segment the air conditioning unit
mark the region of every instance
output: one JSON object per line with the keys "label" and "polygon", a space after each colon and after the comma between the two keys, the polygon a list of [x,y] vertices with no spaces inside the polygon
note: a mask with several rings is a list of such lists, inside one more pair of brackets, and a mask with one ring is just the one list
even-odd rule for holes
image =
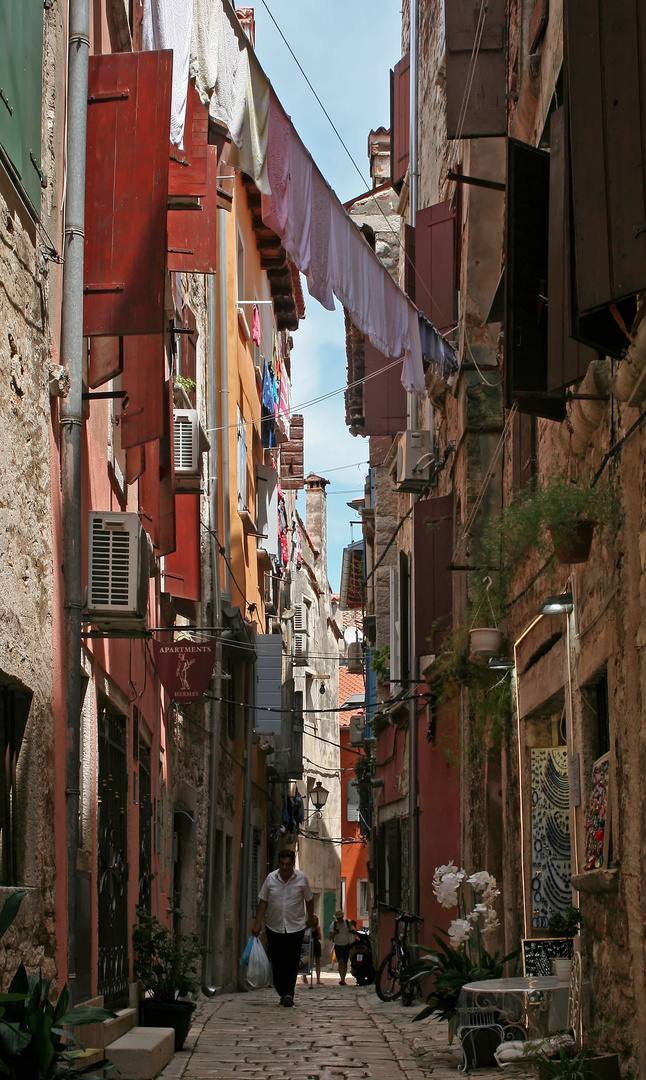
{"label": "air conditioning unit", "polygon": [[116,512],[89,512],[89,547],[87,601],[86,606],[90,622],[106,632],[123,637],[135,637],[147,631],[147,618],[150,558],[148,538],[136,513]]}
{"label": "air conditioning unit", "polygon": [[363,745],[365,738],[365,715],[357,715],[350,718],[349,740],[351,745],[354,746]]}
{"label": "air conditioning unit", "polygon": [[298,632],[293,634],[293,659],[295,665],[303,665],[307,663],[308,659],[308,639],[306,634]]}
{"label": "air conditioning unit", "polygon": [[295,634],[299,633],[305,635],[309,634],[309,608],[307,604],[303,603],[299,603],[294,605],[294,612],[293,627]]}
{"label": "air conditioning unit", "polygon": [[174,462],[175,474],[179,476],[198,476],[200,459],[199,448],[200,435],[198,411],[191,409],[174,409]]}
{"label": "air conditioning unit", "polygon": [[347,661],[347,665],[348,673],[353,674],[363,674],[364,670],[364,665],[363,648],[361,642],[355,641],[348,644]]}
{"label": "air conditioning unit", "polygon": [[429,484],[431,469],[433,462],[431,432],[428,428],[423,430],[407,430],[401,434],[397,450],[396,473],[396,485],[400,491],[411,492],[418,492]]}

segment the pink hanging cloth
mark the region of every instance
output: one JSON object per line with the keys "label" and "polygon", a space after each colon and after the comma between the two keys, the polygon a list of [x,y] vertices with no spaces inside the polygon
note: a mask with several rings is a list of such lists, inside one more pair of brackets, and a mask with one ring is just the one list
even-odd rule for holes
{"label": "pink hanging cloth", "polygon": [[252,340],[259,348],[261,344],[261,332],[259,312],[255,305],[252,312]]}
{"label": "pink hanging cloth", "polygon": [[291,121],[284,111],[272,88],[270,94],[267,163],[267,173],[272,195],[261,195],[261,215],[264,224],[276,232],[282,240],[286,230],[289,206],[290,143]]}

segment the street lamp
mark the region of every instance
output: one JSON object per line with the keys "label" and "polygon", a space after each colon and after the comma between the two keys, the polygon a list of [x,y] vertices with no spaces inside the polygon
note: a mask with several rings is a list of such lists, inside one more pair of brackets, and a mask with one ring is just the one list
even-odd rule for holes
{"label": "street lamp", "polygon": [[319,780],[311,791],[309,795],[319,817],[327,801],[329,791],[323,787],[321,781]]}
{"label": "street lamp", "polygon": [[570,591],[557,595],[547,597],[540,609],[540,615],[567,614],[573,610],[573,593]]}

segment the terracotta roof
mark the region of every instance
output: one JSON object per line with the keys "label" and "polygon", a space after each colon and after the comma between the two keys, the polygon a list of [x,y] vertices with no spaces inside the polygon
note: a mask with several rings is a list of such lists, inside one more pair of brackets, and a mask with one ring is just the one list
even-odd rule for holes
{"label": "terracotta roof", "polygon": [[[341,706],[353,696],[365,694],[365,684],[363,675],[349,673],[347,667],[339,666],[339,706]],[[351,717],[363,713],[363,708],[359,705],[355,710],[339,713],[339,721],[340,727],[349,727]]]}

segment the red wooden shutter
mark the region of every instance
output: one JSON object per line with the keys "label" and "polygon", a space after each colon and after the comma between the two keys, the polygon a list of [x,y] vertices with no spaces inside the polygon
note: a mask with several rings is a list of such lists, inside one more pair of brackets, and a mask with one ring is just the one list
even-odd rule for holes
{"label": "red wooden shutter", "polygon": [[440,652],[442,646],[442,636],[451,625],[453,600],[451,563],[453,547],[453,503],[452,494],[416,502],[413,509],[413,535],[414,621],[414,647],[416,657]]}
{"label": "red wooden shutter", "polygon": [[175,550],[175,509],[172,407],[172,384],[170,380],[165,383],[166,418],[164,434],[161,439],[147,443],[145,447],[145,468],[139,480],[139,508],[143,525],[150,536],[158,556],[169,554]]}
{"label": "red wooden shutter", "polygon": [[176,551],[166,556],[164,564],[164,590],[173,596],[195,601],[201,600],[200,515],[200,494],[175,494],[176,536]]}
{"label": "red wooden shutter", "polygon": [[98,387],[118,376],[123,370],[123,339],[119,337],[95,337],[90,339],[88,378],[89,387],[93,389]]}
{"label": "red wooden shutter", "polygon": [[164,434],[159,442],[159,472],[160,480],[159,519],[160,523],[159,554],[164,555],[174,552],[176,544],[175,485],[174,462],[174,453],[173,392],[172,380],[168,380],[165,385],[165,397],[166,401]]}
{"label": "red wooden shutter", "polygon": [[163,333],[124,338],[123,348],[124,364],[122,387],[126,392],[120,417],[121,433],[121,444],[124,449],[149,442],[162,436],[165,429],[165,347]]}
{"label": "red wooden shutter", "polygon": [[84,336],[110,336],[162,332],[164,324],[164,308],[168,166],[168,135],[170,119],[172,55],[170,51],[90,56],[89,67],[85,220]]}
{"label": "red wooden shutter", "polygon": [[413,240],[410,226],[406,227],[406,248],[414,262],[414,269],[407,260],[407,271],[409,275],[409,283],[414,289],[414,294],[409,293],[417,306],[442,334],[453,328],[456,322],[455,255],[455,213],[450,200],[417,211]]}
{"label": "red wooden shutter", "polygon": [[579,312],[585,314],[631,296],[646,287],[646,203],[643,150],[646,121],[646,76],[644,70],[642,5],[632,0],[615,0],[610,4],[595,0],[570,0],[567,6],[566,39],[570,101],[573,204]]}
{"label": "red wooden shutter", "polygon": [[365,365],[364,402],[365,436],[394,435],[406,429],[407,419],[407,396],[401,381],[401,366],[397,365],[374,377],[368,377],[392,364],[392,359],[385,356],[365,338]]}
{"label": "red wooden shutter", "polygon": [[505,359],[505,391],[507,408],[516,400],[521,410],[561,421],[566,414],[563,400],[547,398],[547,301],[549,202],[549,153],[510,139],[508,143],[507,188],[505,234],[505,330],[504,337]]}
{"label": "red wooden shutter", "polygon": [[[490,0],[483,6],[481,0],[445,0],[447,131],[448,139],[503,135],[507,134],[505,0]],[[467,94],[479,16],[483,9],[485,13],[483,28],[470,90]]]}
{"label": "red wooden shutter", "polygon": [[572,317],[572,296],[569,196],[569,175],[566,124],[566,109],[562,107],[552,113],[550,127],[549,249],[548,278],[548,348],[547,391],[556,391],[584,376],[590,363],[598,354],[571,337]]}
{"label": "red wooden shutter", "polygon": [[208,110],[203,106],[198,93],[193,85],[189,82],[188,90],[183,152],[170,143],[168,196],[202,197],[206,193],[207,187]]}
{"label": "red wooden shutter", "polygon": [[189,272],[208,274],[215,273],[217,268],[217,147],[207,146],[207,176],[206,193],[200,201],[200,209],[180,209],[168,208],[168,271]]}
{"label": "red wooden shutter", "polygon": [[410,66],[409,55],[408,53],[396,64],[391,76],[391,183],[396,187],[401,186],[408,166],[410,146]]}
{"label": "red wooden shutter", "polygon": [[549,0],[534,0],[534,4],[530,21],[528,38],[530,54],[535,52],[547,25],[549,14]]}
{"label": "red wooden shutter", "polygon": [[142,475],[145,467],[145,449],[144,445],[139,445],[125,450],[126,464],[126,482],[129,486]]}

